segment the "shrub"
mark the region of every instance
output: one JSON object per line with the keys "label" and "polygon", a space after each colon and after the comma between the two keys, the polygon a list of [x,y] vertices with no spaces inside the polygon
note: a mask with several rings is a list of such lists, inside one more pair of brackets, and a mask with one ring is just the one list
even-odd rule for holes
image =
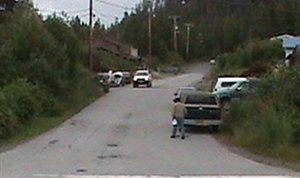
{"label": "shrub", "polygon": [[39,111],[40,116],[49,117],[55,117],[60,115],[61,113],[61,108],[59,108],[58,103],[58,99],[51,94],[41,87],[38,88],[36,98],[39,101],[40,105],[40,111]]}
{"label": "shrub", "polygon": [[24,123],[36,117],[39,112],[40,108],[40,101],[37,100],[37,87],[29,83],[24,79],[19,79],[15,81],[8,85],[3,88],[3,92],[8,105],[9,105],[13,113],[17,118],[19,122]]}
{"label": "shrub", "polygon": [[241,125],[246,124],[250,119],[250,115],[251,117],[252,113],[255,113],[257,108],[255,106],[254,101],[245,101],[241,102],[239,101],[237,102],[233,101],[231,105],[231,108],[229,113],[228,114],[224,114],[223,122],[222,126],[222,130],[227,132],[231,134],[234,134],[235,129],[241,127]]}
{"label": "shrub", "polygon": [[[262,73],[266,71],[267,66],[274,63],[274,61],[278,60],[283,58],[283,54],[281,45],[278,41],[271,42],[268,40],[264,41],[256,41],[249,43],[243,47],[239,47],[234,53],[231,53],[223,54],[217,57],[218,64],[217,69],[217,70],[222,71],[222,70],[227,71],[232,68],[237,69],[242,69],[249,68],[253,70],[246,72],[248,73],[252,71],[254,72],[257,71]],[[259,67],[256,66],[259,65]]]}
{"label": "shrub", "polygon": [[300,146],[300,112],[298,112],[298,113],[295,117],[295,118],[292,123],[292,125],[294,130],[293,134],[294,132],[293,137],[293,142],[299,146]]}
{"label": "shrub", "polygon": [[13,113],[11,109],[8,105],[7,99],[5,97],[3,93],[4,92],[0,92],[0,106],[1,104],[0,111],[0,140],[8,136],[14,132],[18,126],[18,122],[15,115]]}

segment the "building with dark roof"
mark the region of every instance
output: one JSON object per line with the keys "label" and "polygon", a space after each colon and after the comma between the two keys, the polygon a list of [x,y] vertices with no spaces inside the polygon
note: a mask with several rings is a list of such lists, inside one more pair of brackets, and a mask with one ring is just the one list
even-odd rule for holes
{"label": "building with dark roof", "polygon": [[94,45],[97,50],[102,50],[116,55],[119,56],[125,60],[131,60],[136,61],[141,60],[141,58],[138,53],[138,49],[134,48],[132,45],[122,42],[121,41],[111,37],[107,37],[107,36],[105,37],[101,37],[94,40]]}

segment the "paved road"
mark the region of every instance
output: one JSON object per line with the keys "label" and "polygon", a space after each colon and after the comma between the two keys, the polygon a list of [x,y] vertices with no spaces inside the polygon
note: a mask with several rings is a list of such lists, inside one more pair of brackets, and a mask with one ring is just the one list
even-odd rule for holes
{"label": "paved road", "polygon": [[172,175],[245,175],[273,175],[294,174],[294,172],[286,169],[272,167],[254,162],[232,153],[222,146],[208,133],[189,133],[186,140],[176,139],[170,139],[171,128],[170,121],[170,115],[173,93],[177,87],[185,85],[202,78],[201,71],[207,71],[207,65],[196,66],[186,74],[171,78],[155,81],[152,89],[140,88],[134,89],[129,87],[114,89],[107,95],[99,99],[59,127],[25,144],[19,146],[12,150],[0,154],[0,177],[30,177],[34,176],[43,177],[59,174],[64,175],[74,174],[85,175]]}

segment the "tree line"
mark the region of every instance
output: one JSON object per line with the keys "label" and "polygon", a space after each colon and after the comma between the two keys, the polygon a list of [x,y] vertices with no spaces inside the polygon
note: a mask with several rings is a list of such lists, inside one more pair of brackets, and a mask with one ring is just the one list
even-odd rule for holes
{"label": "tree line", "polygon": [[[300,35],[300,1],[296,0],[280,0],[276,1],[266,0],[243,0],[245,1],[235,0],[228,1],[222,0],[203,0],[199,1],[191,0],[186,0],[184,4],[179,0],[166,0],[164,6],[154,7],[152,31],[153,54],[161,61],[166,61],[170,53],[174,52],[173,42],[173,23],[169,16],[176,15],[180,16],[178,23],[178,52],[181,57],[185,59],[186,51],[186,42],[187,30],[184,23],[192,23],[190,42],[190,59],[194,58],[199,59],[206,57],[213,57],[225,52],[233,52],[241,45],[248,42],[253,39],[264,39],[286,33],[296,35]],[[114,26],[109,30],[113,31],[118,28],[122,39],[130,43],[139,48],[142,55],[145,56],[148,54],[148,21],[149,5],[145,3],[137,8],[135,13],[131,14],[122,21],[119,26]]]}

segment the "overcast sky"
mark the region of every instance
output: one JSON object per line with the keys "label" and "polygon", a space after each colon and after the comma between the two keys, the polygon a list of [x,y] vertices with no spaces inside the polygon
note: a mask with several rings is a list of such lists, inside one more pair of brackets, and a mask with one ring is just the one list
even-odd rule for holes
{"label": "overcast sky", "polygon": [[[33,0],[34,6],[40,10],[43,15],[52,14],[54,11],[59,13],[63,11],[67,12],[69,16],[74,16],[78,15],[86,22],[88,22],[89,4],[89,0]],[[115,18],[118,17],[119,19],[123,18],[124,13],[126,10],[129,12],[142,0],[94,0],[94,14],[96,15],[95,20],[99,18],[105,25],[109,25],[115,22]],[[114,4],[112,5],[106,4],[102,1],[109,3]]]}

